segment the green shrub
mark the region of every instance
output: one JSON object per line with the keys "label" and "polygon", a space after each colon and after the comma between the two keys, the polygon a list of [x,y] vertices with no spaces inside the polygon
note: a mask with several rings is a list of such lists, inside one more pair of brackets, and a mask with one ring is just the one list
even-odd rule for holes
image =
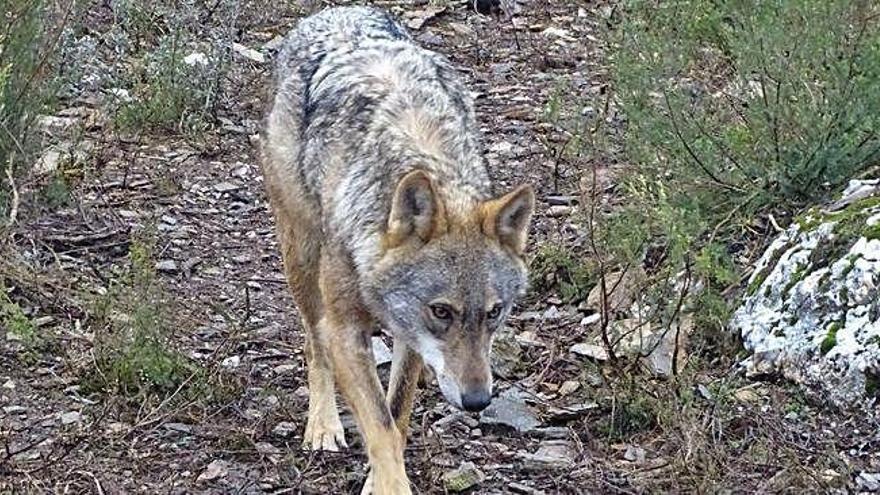
{"label": "green shrub", "polygon": [[0,16],[3,20],[3,26],[0,30],[0,214],[4,214],[7,208],[9,187],[5,172],[10,167],[14,169],[31,159],[39,141],[31,136],[36,117],[47,109],[54,100],[57,87],[56,71],[58,62],[55,49],[58,42],[57,30],[63,29],[63,21],[58,21],[46,4],[40,0],[0,0]]}
{"label": "green shrub", "polygon": [[204,381],[197,367],[171,345],[172,327],[167,309],[168,303],[155,276],[153,255],[153,237],[147,233],[133,238],[130,250],[130,267],[97,304],[93,312],[94,321],[97,328],[95,336],[95,369],[87,373],[84,382],[88,391],[116,393],[124,397],[166,396],[186,384],[196,387]]}
{"label": "green shrub", "polygon": [[586,298],[592,286],[595,282],[595,277],[590,268],[584,261],[565,248],[552,245],[542,245],[531,262],[529,271],[531,278],[530,285],[533,292],[544,294],[554,291],[566,302],[575,302]]}
{"label": "green shrub", "polygon": [[27,346],[34,344],[37,339],[37,331],[35,326],[18,304],[10,298],[4,285],[0,282],[0,328],[3,328],[7,334],[7,338],[12,338],[20,341]]}
{"label": "green shrub", "polygon": [[709,295],[691,302],[698,313],[704,303],[714,315],[701,321],[717,321],[725,313],[718,307],[723,289],[738,282],[740,273],[731,256],[743,248],[743,234],[768,213],[788,213],[823,199],[853,177],[871,170],[880,158],[880,6],[873,1],[803,0],[788,2],[717,2],[706,0],[653,1],[635,0],[625,2],[613,59],[616,99],[626,117],[625,151],[629,165],[620,178],[625,207],[603,225],[604,246],[619,262],[641,261],[649,247],[663,255],[653,256],[656,290],[674,293],[670,288],[686,269]]}
{"label": "green shrub", "polygon": [[222,0],[213,7],[217,25],[205,30],[196,9],[180,9],[178,4],[168,3],[145,4],[133,1],[120,2],[118,28],[121,37],[128,39],[133,47],[133,63],[120,84],[130,90],[131,98],[122,100],[116,112],[115,121],[120,128],[127,131],[160,130],[196,135],[199,131],[203,131],[212,123],[222,95],[221,85],[229,70],[230,58],[229,45],[236,35],[239,4],[236,0]]}

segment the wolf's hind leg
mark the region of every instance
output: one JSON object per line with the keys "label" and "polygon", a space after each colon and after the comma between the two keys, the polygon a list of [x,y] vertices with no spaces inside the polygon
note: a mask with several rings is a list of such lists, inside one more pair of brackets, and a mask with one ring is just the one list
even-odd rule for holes
{"label": "wolf's hind leg", "polygon": [[309,399],[308,417],[303,439],[304,447],[314,450],[336,451],[347,446],[335,399],[335,387],[331,360],[321,340],[316,333],[322,310],[322,304],[318,280],[319,275],[320,245],[319,231],[303,219],[295,220],[281,213],[278,217],[279,237],[286,275],[296,304],[302,317],[305,339],[305,353],[308,377]]}

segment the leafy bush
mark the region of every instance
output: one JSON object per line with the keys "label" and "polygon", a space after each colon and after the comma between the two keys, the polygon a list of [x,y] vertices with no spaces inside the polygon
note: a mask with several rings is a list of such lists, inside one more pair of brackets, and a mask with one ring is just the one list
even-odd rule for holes
{"label": "leafy bush", "polygon": [[703,0],[664,2],[635,0],[625,3],[613,65],[617,100],[626,117],[625,150],[630,165],[621,179],[625,207],[605,226],[606,246],[621,264],[652,250],[658,290],[669,292],[682,271],[691,275],[704,291],[693,303],[710,307],[713,315],[701,323],[723,324],[722,291],[740,280],[733,259],[744,247],[740,241],[747,229],[769,228],[754,219],[776,212],[787,213],[824,198],[848,180],[873,169],[880,159],[880,7],[875,2],[840,0],[801,0],[790,2],[718,2]]}

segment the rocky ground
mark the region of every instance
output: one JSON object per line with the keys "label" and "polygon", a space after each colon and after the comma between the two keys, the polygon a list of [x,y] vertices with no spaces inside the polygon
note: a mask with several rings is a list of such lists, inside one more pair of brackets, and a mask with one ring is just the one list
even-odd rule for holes
{"label": "rocky ground", "polygon": [[[227,96],[214,127],[196,137],[162,132],[116,133],[97,102],[79,98],[45,124],[47,134],[74,141],[87,153],[87,166],[77,167],[68,203],[47,207],[45,195],[25,193],[46,186],[39,178],[20,183],[25,199],[8,243],[14,255],[3,261],[5,277],[19,281],[17,296],[40,335],[30,340],[7,329],[0,356],[0,493],[357,493],[365,477],[365,455],[347,414],[349,449],[341,453],[310,453],[300,449],[307,395],[299,323],[280,270],[280,260],[256,159],[255,137],[263,111],[274,39],[292,25],[302,9],[261,3],[243,14],[236,42],[257,52],[237,50],[222,85]],[[880,424],[876,410],[849,413],[823,408],[782,382],[745,381],[731,359],[697,339],[687,371],[673,377],[655,377],[570,350],[595,336],[587,306],[543,282],[518,308],[500,342],[496,369],[498,388],[494,406],[479,416],[454,411],[429,383],[420,393],[406,456],[416,494],[466,490],[476,493],[830,492],[880,490]],[[554,100],[575,106],[575,115],[595,115],[608,89],[602,39],[613,4],[558,1],[524,3],[514,25],[477,16],[462,6],[377,2],[403,16],[420,42],[453,58],[474,92],[495,180],[504,188],[526,181],[536,185],[539,205],[529,252],[534,256],[548,246],[563,248],[577,259],[585,255],[586,234],[577,204],[583,172],[601,159],[600,176],[609,178],[618,152],[613,148],[576,160],[559,158],[566,135],[547,113]],[[199,366],[180,386],[161,396],[132,395],[93,386],[106,330],[94,321],[95,301],[113,294],[130,262],[129,252],[146,230],[151,232],[151,266],[156,269],[171,346]],[[99,39],[103,22],[113,17],[109,4],[96,7],[89,32]],[[186,389],[197,380],[210,390],[195,395]],[[620,124],[613,111],[602,116],[612,128]]]}

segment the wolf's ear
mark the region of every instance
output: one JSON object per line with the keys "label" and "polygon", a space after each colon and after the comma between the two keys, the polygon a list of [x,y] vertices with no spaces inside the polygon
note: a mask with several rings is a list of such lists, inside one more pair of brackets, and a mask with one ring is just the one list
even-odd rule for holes
{"label": "wolf's ear", "polygon": [[535,207],[535,199],[533,188],[529,185],[522,185],[502,197],[485,202],[482,206],[483,214],[483,230],[487,235],[495,237],[503,244],[518,254],[522,254],[525,248],[530,221]]}
{"label": "wolf's ear", "polygon": [[399,182],[394,193],[388,224],[385,247],[396,247],[415,236],[425,243],[442,228],[443,218],[443,206],[430,178],[424,171],[416,170],[405,175]]}

